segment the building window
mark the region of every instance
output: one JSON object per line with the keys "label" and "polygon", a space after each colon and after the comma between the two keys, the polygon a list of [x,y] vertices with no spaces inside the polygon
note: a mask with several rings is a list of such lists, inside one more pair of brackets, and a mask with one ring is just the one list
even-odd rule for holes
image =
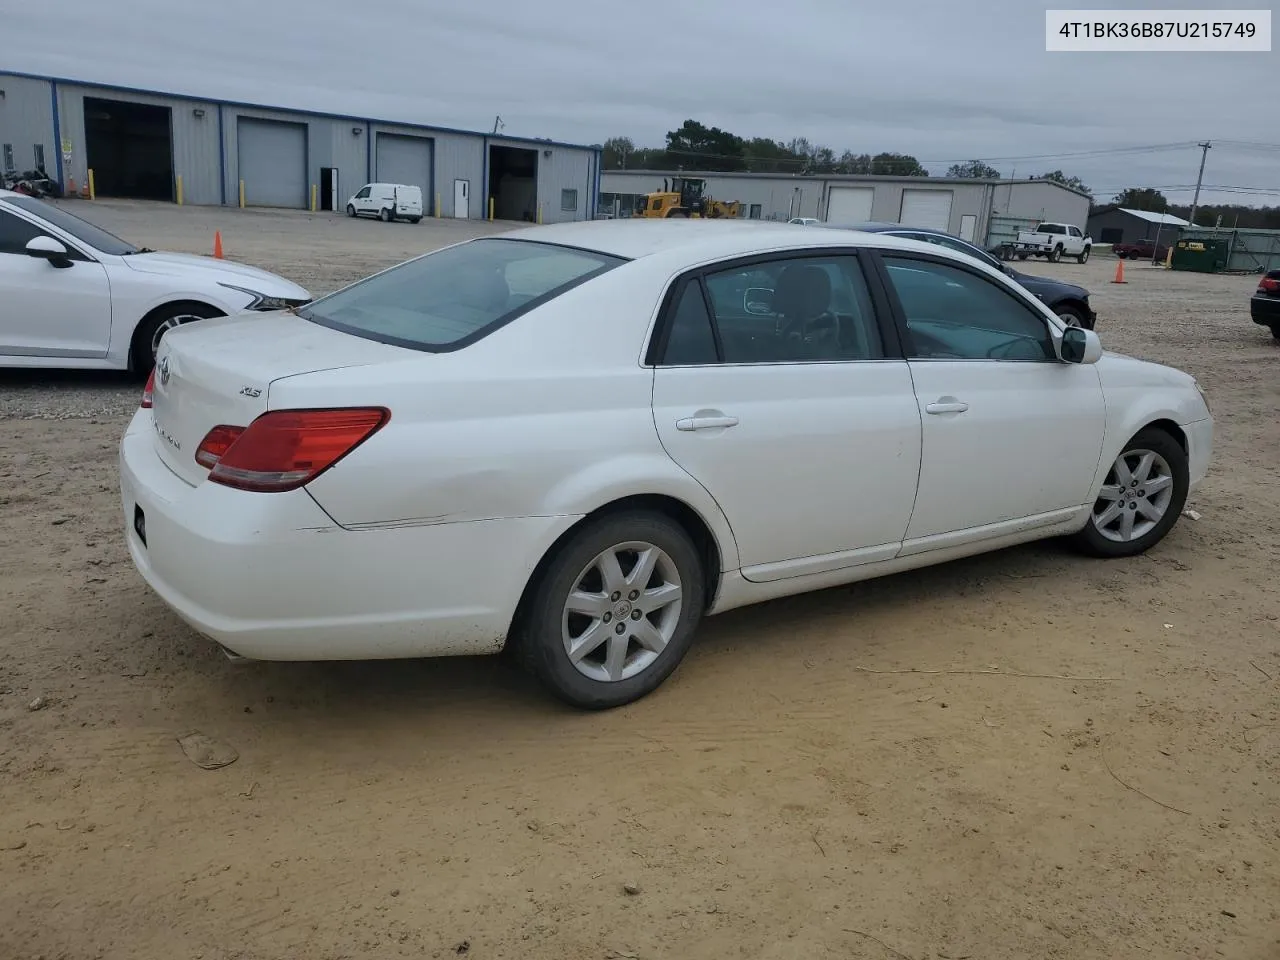
{"label": "building window", "polygon": [[751,204],[749,208],[749,219],[761,219],[762,215],[762,204]]}
{"label": "building window", "polygon": [[14,172],[14,157],[12,144],[7,143],[3,145],[3,168],[6,173]]}
{"label": "building window", "polygon": [[561,210],[567,212],[576,212],[578,208],[578,189],[562,189],[561,196]]}
{"label": "building window", "polygon": [[45,153],[43,143],[34,144],[34,149],[35,169],[38,171],[43,171],[45,167]]}

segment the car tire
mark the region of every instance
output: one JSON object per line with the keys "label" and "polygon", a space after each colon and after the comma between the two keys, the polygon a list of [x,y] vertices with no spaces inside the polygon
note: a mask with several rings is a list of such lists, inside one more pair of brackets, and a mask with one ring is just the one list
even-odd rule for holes
{"label": "car tire", "polygon": [[1091,252],[1091,247],[1085,246],[1081,254],[1077,256],[1078,263],[1083,264],[1089,260]]}
{"label": "car tire", "polygon": [[[628,511],[587,523],[558,548],[532,586],[514,638],[521,663],[559,700],[582,709],[608,709],[630,703],[652,692],[675,670],[691,644],[704,610],[705,572],[700,553],[687,532],[670,517],[649,511]],[[641,556],[650,561],[651,576],[644,584],[626,579],[644,575],[638,569]],[[578,609],[596,608],[591,613],[571,610],[571,594],[579,597]],[[570,654],[575,642],[585,640],[585,648],[580,656]],[[607,582],[602,569],[613,567],[613,573]]]}
{"label": "car tire", "polygon": [[1028,254],[1024,253],[1017,254],[1017,260],[1024,261],[1028,259]]}
{"label": "car tire", "polygon": [[415,225],[421,222],[422,217],[411,217],[410,222]]}
{"label": "car tire", "polygon": [[222,312],[206,304],[191,302],[165,304],[148,313],[135,329],[130,348],[130,369],[137,373],[149,373],[155,364],[156,351],[165,332],[173,327],[197,320],[223,316]]}
{"label": "car tire", "polygon": [[1275,339],[1280,340],[1280,324],[1271,324],[1270,329],[1272,334]]}
{"label": "car tire", "polygon": [[348,217],[352,218],[356,217],[356,210],[353,204],[348,204],[346,208],[346,212]]}
{"label": "car tire", "polygon": [[[1110,468],[1085,526],[1074,538],[1075,546],[1092,556],[1104,558],[1130,557],[1143,553],[1163,539],[1178,520],[1186,501],[1189,485],[1188,457],[1179,442],[1163,429],[1148,427],[1138,432],[1124,447],[1123,451]],[[1154,491],[1147,488],[1162,481],[1160,488]]]}
{"label": "car tire", "polygon": [[1062,246],[1055,246],[1048,256],[1048,260],[1051,262],[1056,263],[1060,261],[1062,254]]}
{"label": "car tire", "polygon": [[1068,305],[1054,308],[1059,318],[1070,326],[1078,326],[1083,328],[1087,328],[1085,315],[1075,307]]}
{"label": "car tire", "polygon": [[383,207],[379,214],[379,218],[384,222],[391,222],[393,219],[391,208]]}

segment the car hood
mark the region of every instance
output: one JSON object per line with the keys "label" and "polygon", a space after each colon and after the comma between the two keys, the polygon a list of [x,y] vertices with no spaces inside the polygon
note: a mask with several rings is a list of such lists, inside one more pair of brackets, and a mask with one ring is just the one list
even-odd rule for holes
{"label": "car hood", "polygon": [[1179,369],[1104,349],[1102,356],[1096,364],[1104,387],[1110,383],[1129,387],[1152,387],[1169,386],[1193,388],[1196,382],[1193,376]]}
{"label": "car hood", "polygon": [[271,272],[242,263],[203,256],[168,252],[148,252],[135,254],[121,258],[127,266],[138,272],[227,283],[253,290],[258,293],[291,299],[310,299],[310,294],[305,289]]}
{"label": "car hood", "polygon": [[1081,286],[1054,279],[1024,274],[1019,272],[1015,272],[1014,279],[1025,288],[1039,296],[1050,296],[1061,299],[1073,298],[1087,301],[1090,295],[1088,290]]}

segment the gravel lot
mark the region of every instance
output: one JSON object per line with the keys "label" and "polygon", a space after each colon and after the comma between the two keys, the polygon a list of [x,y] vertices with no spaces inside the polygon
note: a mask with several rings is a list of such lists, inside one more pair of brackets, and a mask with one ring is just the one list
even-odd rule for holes
{"label": "gravel lot", "polygon": [[[1126,286],[1109,284],[1116,261],[1100,255],[1087,265],[1037,263],[1030,269],[1090,286],[1107,347],[1184,367],[1207,387],[1219,426],[1217,460],[1187,519],[1148,557],[1099,564],[1047,543],[731,613],[710,621],[685,666],[652,698],[601,716],[564,711],[495,659],[359,664],[231,664],[169,614],[134,573],[121,539],[114,449],[140,387],[119,377],[0,374],[0,792],[0,957],[256,960],[260,958],[812,958],[1236,958],[1280,957],[1280,519],[1280,346],[1246,315],[1253,278],[1177,274],[1129,263]],[[104,226],[150,246],[206,253],[221,228],[227,255],[279,271],[319,293],[425,249],[496,226],[452,221],[390,226],[331,217],[98,202],[80,207]],[[238,760],[211,772],[189,762],[176,740],[195,730],[236,748]]]}

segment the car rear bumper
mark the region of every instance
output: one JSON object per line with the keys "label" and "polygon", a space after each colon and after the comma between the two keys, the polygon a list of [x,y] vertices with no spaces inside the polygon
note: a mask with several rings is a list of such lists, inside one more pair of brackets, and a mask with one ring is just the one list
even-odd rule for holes
{"label": "car rear bumper", "polygon": [[[249,493],[206,482],[193,487],[172,473],[156,453],[149,411],[139,409],[122,440],[118,459],[127,546],[139,573],[164,602],[196,630],[243,657],[270,660],[368,659],[494,653],[502,648],[515,607],[544,549],[579,518],[551,517],[408,525],[351,531],[338,527],[304,490],[265,494]],[[139,508],[145,521],[141,533],[134,526]]]}
{"label": "car rear bumper", "polygon": [[1251,298],[1250,307],[1251,317],[1255,323],[1268,326],[1280,324],[1280,298],[1255,296]]}

